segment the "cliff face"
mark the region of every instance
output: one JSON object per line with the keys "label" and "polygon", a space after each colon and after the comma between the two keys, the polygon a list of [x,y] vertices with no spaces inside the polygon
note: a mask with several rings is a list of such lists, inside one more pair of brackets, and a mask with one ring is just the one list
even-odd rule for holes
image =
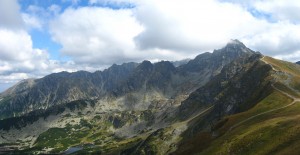
{"label": "cliff face", "polygon": [[225,115],[235,114],[236,113],[241,112],[250,108],[261,99],[263,99],[269,93],[268,89],[270,89],[271,81],[270,73],[272,70],[271,66],[265,64],[261,61],[262,55],[257,53],[247,56],[239,58],[224,66],[220,74],[219,74],[209,81],[207,84],[193,92],[181,105],[179,109],[179,116],[183,119],[188,118],[196,112],[206,107],[214,105],[213,114],[216,119],[220,119]]}

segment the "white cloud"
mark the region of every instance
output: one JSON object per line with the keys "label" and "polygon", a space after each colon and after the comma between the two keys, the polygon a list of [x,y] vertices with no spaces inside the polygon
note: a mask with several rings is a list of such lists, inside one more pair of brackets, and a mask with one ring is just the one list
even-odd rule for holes
{"label": "white cloud", "polygon": [[[300,2],[289,0],[290,3],[281,4],[287,1],[242,1],[234,2],[211,0],[205,1],[187,0],[189,1],[175,0],[171,2],[165,1],[151,0],[153,1],[139,1],[137,7],[136,15],[137,19],[146,29],[135,38],[138,46],[142,49],[147,49],[156,48],[172,50],[178,53],[182,51],[185,53],[199,53],[205,51],[209,51],[223,46],[230,38],[235,39],[239,39],[252,49],[257,50],[267,55],[274,56],[282,58],[286,60],[295,61],[291,57],[285,56],[300,50],[300,24],[298,18],[299,14],[296,13],[299,9]],[[256,15],[250,12],[252,8],[262,12]],[[267,15],[269,15],[274,19],[268,19]]]}
{"label": "white cloud", "polygon": [[[287,52],[294,52],[300,49],[299,42],[299,26],[289,20],[274,22],[270,22],[268,19],[255,16],[249,11],[250,7],[256,7],[259,3],[267,5],[267,2],[257,0],[252,3],[246,1],[242,3],[232,0],[223,1],[211,0],[203,1],[189,0],[185,1],[181,0],[165,1],[155,0],[150,1],[124,0],[89,0],[90,4],[112,4],[116,5],[125,4],[133,4],[136,8],[130,8],[114,10],[107,8],[96,7],[70,8],[64,11],[58,18],[51,22],[51,33],[54,40],[62,45],[62,53],[73,58],[77,64],[109,64],[133,60],[152,59],[177,59],[194,56],[202,52],[209,51],[223,46],[231,39],[240,39],[248,46],[265,54],[273,56],[281,55]],[[262,8],[255,8],[260,11],[265,10],[265,12],[270,13],[275,16],[275,12],[269,11],[261,4]]]}
{"label": "white cloud", "polygon": [[0,79],[1,83],[13,83],[20,80],[21,79],[26,79],[31,78],[27,75],[29,74],[23,73],[13,73],[9,75],[7,76],[8,75],[4,75],[6,76],[0,75]]}
{"label": "white cloud", "polygon": [[33,5],[29,5],[25,11],[21,13],[25,26],[30,30],[35,29],[42,31],[47,29],[49,20],[55,17],[60,13],[61,9],[61,7],[55,4],[53,4],[48,7],[44,8],[39,6]]}
{"label": "white cloud", "polygon": [[274,56],[274,57],[278,59],[289,60],[295,62],[300,61],[300,50],[295,52],[290,53],[282,54]]}
{"label": "white cloud", "polygon": [[22,13],[23,22],[24,21],[26,26],[31,29],[32,28],[38,29],[41,30],[43,26],[41,25],[43,25],[40,19],[38,19],[38,18],[27,13]]}
{"label": "white cloud", "polygon": [[49,61],[49,56],[47,52],[39,49],[32,48],[32,41],[30,35],[25,31],[21,29],[12,31],[8,29],[0,29],[0,36],[2,36],[0,39],[0,75],[8,75],[14,73],[28,73],[38,72],[43,70],[48,69]]}
{"label": "white cloud", "polygon": [[[257,5],[255,4],[259,4],[271,5],[279,7],[280,5],[272,1],[256,1],[250,7],[248,1],[237,3],[222,2],[214,0],[202,1],[190,0],[186,1],[180,0],[175,0],[170,3],[169,1],[162,1],[155,0],[151,1],[143,1],[139,3],[136,13],[138,21],[145,27],[145,30],[135,38],[137,43],[141,49],[159,48],[188,53],[194,52],[194,53],[213,50],[222,46],[231,38],[241,40],[248,46],[253,49],[272,56],[283,55],[300,50],[300,25],[296,23],[298,14],[291,16],[287,16],[293,13],[286,14],[285,18],[280,18],[289,20],[277,20],[277,22],[271,21],[265,17],[261,17],[255,16],[251,13],[249,8]],[[281,8],[294,8],[300,5],[300,1],[293,1],[293,3],[286,3]],[[274,16],[278,16],[284,9],[278,10],[274,9],[264,13],[269,13]],[[296,10],[288,10],[292,12]],[[249,7],[244,7],[245,4]],[[262,16],[266,14],[262,13]]]}
{"label": "white cloud", "polygon": [[42,51],[38,49],[32,49],[32,41],[30,36],[24,29],[24,23],[22,20],[21,15],[19,11],[19,7],[16,1],[12,0],[6,0],[0,1],[1,11],[1,19],[10,19],[8,20],[1,20],[0,35],[0,76],[6,76],[10,74],[19,73],[26,73],[31,72],[35,70],[44,66],[43,63],[40,62],[47,59],[47,53]]}
{"label": "white cloud", "polygon": [[299,25],[300,20],[300,16],[299,12],[300,8],[300,2],[297,0],[278,0],[274,1],[256,1],[258,2],[254,3],[254,7],[258,10],[262,12],[270,14],[272,17],[273,18],[277,20],[283,21],[287,20],[291,22],[297,22]]}
{"label": "white cloud", "polygon": [[[258,34],[252,36],[243,40],[246,44],[256,50],[258,50],[263,53],[267,55],[273,56],[282,55],[288,55],[295,52],[300,50],[300,29],[299,25],[295,25],[288,22],[279,22],[281,23],[268,24],[268,27],[262,32]],[[290,59],[285,59],[288,60],[292,60]]]}
{"label": "white cloud", "polygon": [[137,59],[138,55],[135,51],[135,45],[133,38],[141,32],[142,28],[136,21],[132,14],[132,10],[114,10],[106,8],[86,7],[77,9],[71,8],[68,9],[56,19],[52,21],[50,26],[52,35],[54,40],[63,46],[61,52],[66,55],[71,56],[76,62],[94,64],[101,64],[103,65]]}
{"label": "white cloud", "polygon": [[[109,64],[133,60],[150,59],[171,59],[189,57],[204,51],[223,46],[226,42],[232,38],[240,37],[249,35],[244,31],[252,28],[247,23],[254,23],[258,26],[263,26],[264,22],[255,20],[248,12],[231,4],[220,4],[214,1],[210,1],[203,4],[199,2],[190,0],[187,4],[180,0],[172,1],[172,6],[167,2],[151,1],[135,2],[136,8],[128,9],[115,10],[107,8],[87,7],[75,9],[76,8],[70,8],[64,11],[58,18],[51,22],[51,33],[54,40],[63,46],[61,52],[66,55],[70,56],[78,63]],[[110,2],[120,3],[127,2],[122,0],[118,0]],[[260,29],[252,29],[252,33],[257,33]],[[236,31],[236,29],[241,27],[245,29],[242,31]],[[101,3],[98,1],[90,1],[90,3]],[[220,23],[228,23],[222,25],[222,29],[220,29]],[[130,4],[134,1],[126,1]],[[109,3],[105,1],[100,1],[103,3]],[[186,10],[184,12],[177,10]],[[244,19],[242,20],[234,20],[236,19]]]}
{"label": "white cloud", "polygon": [[31,57],[28,52],[30,52],[32,44],[30,36],[24,31],[22,30],[17,30],[13,31],[8,29],[3,28],[1,29],[0,30],[0,37],[1,35],[0,42],[1,60],[5,60],[9,61],[14,60],[19,60],[21,61],[26,59],[29,57]]}
{"label": "white cloud", "polygon": [[144,29],[144,27],[140,25],[141,22],[136,18],[137,10],[133,9],[124,9],[114,10],[109,8],[89,7],[84,7],[80,8],[69,8],[66,10],[59,16],[50,23],[50,31],[54,41],[62,45],[61,53],[70,57],[74,60],[76,64],[84,64],[92,66],[93,68],[105,65],[110,65],[114,63],[121,63],[131,61],[141,61],[145,59],[152,60],[160,59],[169,60],[180,59],[182,58],[195,56],[195,53],[185,53],[172,50],[172,48],[166,49],[154,47],[150,49],[145,49],[141,50],[137,48],[135,37],[141,34]]}
{"label": "white cloud", "polygon": [[[15,83],[22,79],[30,77],[34,77],[42,74],[39,72],[43,72],[43,70],[48,69],[48,53],[39,49],[32,49],[32,42],[30,36],[23,30],[11,30],[2,28],[0,31],[0,86],[2,82],[3,83]],[[38,73],[35,76],[34,73]]]}
{"label": "white cloud", "polygon": [[21,17],[19,13],[19,6],[16,0],[1,0],[0,3],[0,27],[1,27],[19,28],[23,26],[23,22]]}
{"label": "white cloud", "polygon": [[[21,80],[25,78],[35,77],[39,77],[53,72],[57,70],[70,70],[71,66],[66,63],[60,62],[58,63],[54,61],[49,59],[49,55],[47,51],[39,49],[33,48],[32,41],[31,37],[26,30],[25,24],[27,26],[31,25],[31,27],[40,28],[41,26],[38,21],[27,14],[22,14],[19,12],[19,8],[18,4],[16,0],[1,0],[0,3],[0,69],[0,93],[4,89]],[[63,67],[67,68],[61,69]]]}
{"label": "white cloud", "polygon": [[180,0],[173,0],[171,5],[169,1],[162,1],[154,0],[152,1],[140,2],[137,9],[136,16],[139,22],[145,27],[145,31],[138,35],[135,39],[138,45],[141,49],[158,48],[176,50],[174,51],[190,52],[209,51],[215,48],[219,48],[232,38],[241,38],[261,32],[261,28],[265,27],[265,22],[254,18],[252,15],[241,7],[230,3],[221,3],[213,0],[203,1],[190,0],[186,1]]}

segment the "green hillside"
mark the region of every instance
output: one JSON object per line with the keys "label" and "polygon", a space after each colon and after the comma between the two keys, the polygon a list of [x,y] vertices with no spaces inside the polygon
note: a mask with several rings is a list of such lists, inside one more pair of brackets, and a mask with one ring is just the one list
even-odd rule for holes
{"label": "green hillside", "polygon": [[257,155],[262,154],[300,154],[300,111],[299,84],[300,66],[288,62],[277,60],[269,57],[265,57],[261,59],[266,63],[271,64],[274,70],[272,75],[276,81],[274,81],[272,93],[258,103],[252,108],[244,112],[232,115],[226,116],[215,125],[210,132],[201,131],[193,138],[182,143],[176,153],[177,154],[238,154],[242,155],[253,154]]}

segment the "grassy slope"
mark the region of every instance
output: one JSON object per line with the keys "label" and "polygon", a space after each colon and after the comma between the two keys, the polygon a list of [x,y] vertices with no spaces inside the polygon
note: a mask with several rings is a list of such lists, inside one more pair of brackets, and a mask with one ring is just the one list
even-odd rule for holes
{"label": "grassy slope", "polygon": [[272,65],[274,68],[274,69],[282,71],[288,73],[292,74],[299,77],[300,75],[300,65],[299,65],[285,61],[278,60],[270,57],[265,56],[263,59],[263,61],[267,62],[267,63]]}
{"label": "grassy slope", "polygon": [[[231,129],[230,128],[236,124],[250,117],[260,113],[287,105],[293,102],[293,99],[274,89],[271,94],[260,102],[254,107],[244,112],[226,117],[217,124],[214,129],[214,133],[216,133],[217,137],[213,137],[206,132],[198,133],[189,143],[195,145],[199,145],[186,152],[178,152],[178,154],[226,154],[239,154],[243,155],[252,154],[258,155],[259,154],[300,154],[300,103],[298,102],[285,108],[264,114],[253,118]],[[270,64],[278,71],[288,73],[287,75],[275,75],[283,79],[274,85],[275,87],[286,92],[295,97],[299,97],[298,91],[300,87],[300,66],[290,63],[274,59],[266,56],[263,60]],[[289,76],[290,81],[285,81],[287,80],[286,76]]]}
{"label": "grassy slope", "polygon": [[[288,80],[286,84],[290,86],[297,91],[300,91],[300,65],[284,61],[282,61],[269,57],[264,57],[263,60],[269,64],[271,64],[274,68],[275,69],[285,73],[288,73],[289,75],[290,76],[284,75],[277,75],[280,77],[277,77],[286,80],[288,79]],[[291,78],[289,79],[287,78]]]}
{"label": "grassy slope", "polygon": [[259,103],[253,108],[248,111],[225,118],[226,122],[223,126],[214,132],[219,132],[224,134],[215,140],[209,148],[201,153],[204,154],[266,154],[277,150],[275,149],[281,150],[281,148],[287,144],[292,142],[294,137],[293,134],[300,136],[300,126],[293,126],[299,119],[300,105],[297,103],[291,106],[284,109],[264,114],[254,118],[238,126],[230,131],[230,127],[239,122],[245,119],[257,114],[271,109],[276,108],[283,106],[292,102],[292,100],[286,96],[278,92],[274,92],[269,96]]}

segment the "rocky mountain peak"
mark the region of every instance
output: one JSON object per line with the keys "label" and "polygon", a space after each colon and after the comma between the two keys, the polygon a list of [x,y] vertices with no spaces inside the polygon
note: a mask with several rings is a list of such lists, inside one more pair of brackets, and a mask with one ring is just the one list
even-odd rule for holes
{"label": "rocky mountain peak", "polygon": [[152,66],[152,63],[150,61],[146,60],[145,60],[139,65],[142,66],[146,66],[144,67],[148,66],[148,67]]}
{"label": "rocky mountain peak", "polygon": [[154,69],[157,71],[166,72],[170,72],[170,71],[172,72],[176,70],[176,69],[172,63],[168,61],[162,61],[154,64]]}
{"label": "rocky mountain peak", "polygon": [[138,71],[148,72],[152,71],[153,67],[153,64],[149,61],[146,60],[142,62],[137,68]]}
{"label": "rocky mountain peak", "polygon": [[244,53],[251,54],[255,53],[255,52],[248,48],[241,42],[239,40],[235,39],[236,40],[232,40],[229,42],[227,44],[224,48],[217,50],[213,51],[216,52],[226,53],[229,54],[227,53],[235,54],[239,54]]}
{"label": "rocky mountain peak", "polygon": [[237,39],[231,39],[227,44],[226,46],[233,45],[237,46],[241,46],[246,47],[242,42]]}
{"label": "rocky mountain peak", "polygon": [[248,48],[241,42],[238,40],[231,40],[226,46],[220,49],[216,50],[215,49],[212,53],[208,52],[203,53],[199,55],[194,59],[188,62],[186,65],[180,66],[181,70],[193,72],[200,72],[205,71],[204,68],[209,68],[212,70],[217,71],[214,75],[219,73],[219,72],[223,67],[223,66],[240,57],[249,56],[253,54],[255,54],[255,52]]}

